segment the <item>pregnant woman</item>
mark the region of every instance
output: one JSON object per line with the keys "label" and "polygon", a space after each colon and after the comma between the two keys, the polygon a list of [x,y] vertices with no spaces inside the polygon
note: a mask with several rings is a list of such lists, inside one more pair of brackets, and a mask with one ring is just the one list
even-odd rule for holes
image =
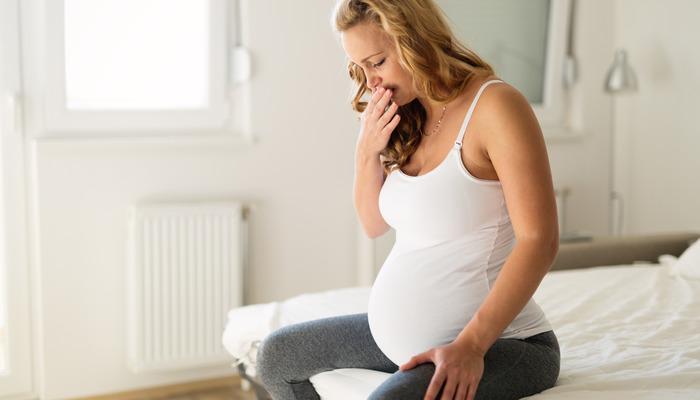
{"label": "pregnant woman", "polygon": [[[269,335],[259,348],[257,372],[274,399],[319,399],[309,378],[317,373],[340,368],[366,368],[392,373],[371,395],[369,399],[520,399],[554,386],[561,368],[558,341],[547,318],[532,297],[558,252],[558,227],[554,193],[547,153],[540,127],[527,99],[519,91],[496,77],[489,64],[457,41],[434,0],[343,0],[338,3],[332,20],[348,59],[349,74],[359,87],[351,106],[360,114],[361,128],[356,146],[354,202],[366,235],[373,238],[395,228],[396,240],[371,289],[368,313],[331,317],[282,327]],[[371,90],[371,99],[364,103],[360,98]]]}

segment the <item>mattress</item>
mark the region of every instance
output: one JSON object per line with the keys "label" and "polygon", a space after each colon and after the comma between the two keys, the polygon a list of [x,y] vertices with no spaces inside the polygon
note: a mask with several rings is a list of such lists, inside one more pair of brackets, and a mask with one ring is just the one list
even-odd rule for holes
{"label": "mattress", "polygon": [[[595,267],[584,269],[552,271],[545,276],[534,297],[545,313],[559,339],[562,359],[560,376],[555,386],[527,399],[657,399],[661,398],[700,399],[700,281],[675,274],[670,267],[676,258],[663,255],[658,264],[637,264]],[[260,305],[270,311],[269,316],[277,322],[268,322],[268,331],[287,324],[328,316],[366,312],[369,287],[356,287],[299,296],[283,302]],[[370,393],[391,374],[363,369],[346,368],[321,373],[309,378],[322,399],[345,400],[366,399]],[[241,362],[241,330],[230,325],[243,326],[233,309],[224,336],[225,347]],[[248,359],[246,371],[254,376],[254,359]],[[258,329],[259,340],[265,337],[262,329]]]}

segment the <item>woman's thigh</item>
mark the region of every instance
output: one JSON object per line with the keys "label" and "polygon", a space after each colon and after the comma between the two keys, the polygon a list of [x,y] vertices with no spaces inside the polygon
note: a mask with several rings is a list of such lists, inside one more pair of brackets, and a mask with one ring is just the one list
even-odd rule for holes
{"label": "woman's thigh", "polygon": [[499,339],[489,351],[485,358],[485,369],[484,374],[477,389],[475,399],[517,399],[535,394],[554,386],[559,375],[560,369],[560,352],[558,342],[553,331],[549,331],[524,339]]}
{"label": "woman's thigh", "polygon": [[[323,318],[285,326],[269,334],[263,341],[257,352],[256,371],[261,381],[272,394],[279,393],[278,398],[295,398],[281,394],[295,392],[298,398],[302,397],[300,393],[312,392],[312,386],[309,381],[310,377],[322,372],[342,368],[363,368],[393,373],[399,367],[386,357],[378,347],[371,334],[366,313],[362,313]],[[310,393],[308,398],[316,398],[315,393]]]}
{"label": "woman's thigh", "polygon": [[[484,372],[477,388],[475,399],[517,399],[531,395],[553,387],[559,374],[560,358],[558,345],[555,334],[550,331],[525,339],[498,339],[486,353],[484,359]],[[435,371],[435,365],[431,363],[423,363],[408,371],[397,371],[377,388],[370,396],[371,400],[388,399],[423,399]],[[435,399],[440,399],[444,388],[441,388]]]}

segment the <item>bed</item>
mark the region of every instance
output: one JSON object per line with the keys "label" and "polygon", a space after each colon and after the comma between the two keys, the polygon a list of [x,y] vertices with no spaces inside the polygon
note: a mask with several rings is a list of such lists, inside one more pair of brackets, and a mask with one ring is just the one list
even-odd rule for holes
{"label": "bed", "polygon": [[[560,376],[555,386],[527,399],[541,400],[550,399],[700,399],[700,242],[698,233],[667,233],[622,237],[600,237],[586,241],[561,244],[557,259],[533,297],[545,312],[559,339],[562,357]],[[232,354],[233,365],[247,384],[254,389],[259,400],[271,398],[256,380],[255,367],[257,347],[267,334],[281,326],[329,316],[366,312],[370,287],[358,286],[300,295],[280,302],[248,305],[231,310],[223,337],[224,347]],[[324,372],[309,378],[323,400],[363,400],[391,374],[365,369],[344,368]]]}

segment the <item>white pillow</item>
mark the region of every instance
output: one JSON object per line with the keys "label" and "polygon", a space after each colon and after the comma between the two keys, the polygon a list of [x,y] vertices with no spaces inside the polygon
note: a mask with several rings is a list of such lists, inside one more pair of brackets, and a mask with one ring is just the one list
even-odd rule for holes
{"label": "white pillow", "polygon": [[700,239],[698,239],[688,248],[684,251],[672,268],[675,273],[689,278],[700,279]]}

